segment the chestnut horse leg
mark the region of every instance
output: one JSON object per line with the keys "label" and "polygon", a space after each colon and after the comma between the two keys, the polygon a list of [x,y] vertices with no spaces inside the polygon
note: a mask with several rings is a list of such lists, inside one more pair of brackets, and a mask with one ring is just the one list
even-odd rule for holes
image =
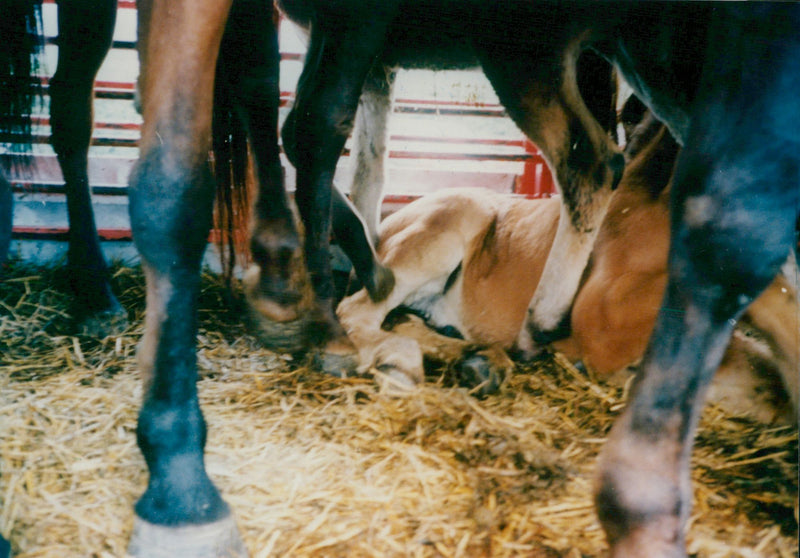
{"label": "chestnut horse leg", "polygon": [[[599,516],[608,536],[612,556],[663,558],[685,556],[684,537],[691,506],[690,457],[696,427],[710,378],[718,367],[735,324],[747,305],[771,282],[793,248],[800,201],[796,97],[791,93],[800,87],[800,72],[796,71],[800,47],[794,31],[799,23],[796,10],[792,17],[769,19],[782,23],[747,36],[742,23],[738,35],[733,27],[708,40],[721,39],[718,55],[705,62],[712,72],[701,86],[693,109],[691,130],[676,167],[671,200],[672,223],[668,286],[630,403],[615,424],[601,456],[596,499]],[[741,56],[730,57],[728,44],[734,44]],[[772,94],[764,94],[764,83],[777,88]]]}
{"label": "chestnut horse leg", "polygon": [[59,49],[57,70],[50,83],[52,142],[64,177],[69,223],[68,265],[72,288],[75,296],[74,311],[83,333],[100,337],[123,330],[127,324],[127,314],[113,294],[109,283],[108,270],[102,253],[93,215],[87,165],[93,122],[92,106],[94,78],[110,47],[116,18],[117,4],[115,0],[60,0],[58,4]]}
{"label": "chestnut horse leg", "polygon": [[[526,327],[521,332],[517,347],[523,355],[537,352],[539,346],[567,335],[569,331],[569,310],[614,189],[624,169],[624,157],[608,132],[616,127],[609,115],[614,104],[614,83],[611,67],[597,55],[581,52],[579,41],[572,37],[560,38],[555,32],[547,45],[516,42],[511,53],[508,44],[482,43],[479,55],[484,70],[509,114],[526,135],[540,148],[552,171],[562,199],[561,216],[555,238],[540,281],[530,304]],[[582,92],[578,82],[584,73],[588,75]],[[560,79],[552,78],[556,72]]]}
{"label": "chestnut horse leg", "polygon": [[204,461],[206,426],[198,401],[196,352],[197,312],[201,262],[211,225],[214,187],[208,165],[215,66],[231,0],[154,0],[149,8],[146,72],[143,95],[143,122],[140,158],[130,177],[130,209],[132,229],[147,281],[147,305],[145,331],[139,350],[139,362],[144,380],[144,393],[136,437],[150,472],[146,492],[135,505],[136,517],[129,553],[135,557],[191,557],[246,556],[229,508],[206,473]]}

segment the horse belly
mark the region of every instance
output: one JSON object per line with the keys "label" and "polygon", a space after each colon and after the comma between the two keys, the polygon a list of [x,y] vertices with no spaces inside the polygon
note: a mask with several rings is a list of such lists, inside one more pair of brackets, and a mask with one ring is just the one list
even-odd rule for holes
{"label": "horse belly", "polygon": [[409,69],[466,69],[478,67],[478,62],[471,41],[455,22],[454,18],[442,10],[432,10],[425,14],[419,14],[409,20],[401,20],[392,25],[386,40],[386,47],[382,55],[381,60],[385,66]]}

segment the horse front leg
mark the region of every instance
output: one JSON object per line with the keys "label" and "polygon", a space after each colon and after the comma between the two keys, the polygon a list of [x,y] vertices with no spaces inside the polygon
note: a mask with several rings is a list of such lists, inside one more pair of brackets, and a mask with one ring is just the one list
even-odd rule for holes
{"label": "horse front leg", "polygon": [[672,224],[668,286],[630,403],[614,426],[601,455],[596,496],[597,512],[608,536],[612,556],[664,558],[685,557],[685,528],[691,509],[690,459],[694,436],[708,384],[719,365],[733,329],[744,309],[772,280],[792,249],[800,195],[797,185],[797,142],[775,136],[761,125],[772,116],[753,104],[752,96],[744,96],[741,105],[705,108],[703,119],[693,121],[693,131],[679,159],[672,194]]}
{"label": "horse front leg", "polygon": [[297,102],[283,130],[284,145],[291,161],[297,169],[296,200],[305,231],[304,244],[307,268],[315,296],[314,303],[316,342],[324,347],[320,366],[329,373],[342,374],[354,369],[356,364],[355,349],[336,318],[334,311],[335,294],[332,276],[330,248],[333,176],[346,139],[352,128],[358,101],[366,75],[382,47],[386,29],[393,16],[394,5],[377,2],[375,6],[362,5],[353,9],[372,14],[370,26],[363,26],[358,17],[342,29],[324,23],[313,29],[305,66],[298,85]]}
{"label": "horse front leg", "polygon": [[137,354],[144,381],[144,392],[136,436],[149,471],[148,487],[135,506],[136,518],[128,553],[137,557],[204,557],[243,556],[247,555],[229,509],[206,472],[204,461],[206,425],[198,402],[196,348],[199,271],[212,220],[214,186],[206,161],[210,144],[211,113],[215,62],[230,1],[220,0],[153,1],[148,42],[146,88],[143,95],[144,120],[140,156],[130,178],[130,215],[134,239],[141,256],[147,284],[146,329]]}
{"label": "horse front leg", "polygon": [[115,0],[91,1],[85,0],[66,2],[62,0],[58,4],[59,45],[57,70],[50,83],[52,142],[64,177],[69,223],[68,265],[71,284],[75,296],[74,311],[82,333],[101,337],[122,331],[127,325],[127,314],[115,297],[110,286],[107,266],[101,249],[92,207],[88,171],[88,153],[91,139],[93,120],[92,107],[94,78],[111,45],[117,8]]}

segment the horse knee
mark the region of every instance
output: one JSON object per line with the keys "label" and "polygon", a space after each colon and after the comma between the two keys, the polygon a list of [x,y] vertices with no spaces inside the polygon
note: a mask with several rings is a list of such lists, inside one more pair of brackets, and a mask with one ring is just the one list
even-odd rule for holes
{"label": "horse knee", "polygon": [[213,181],[208,167],[204,165],[197,167],[181,167],[168,163],[175,154],[161,148],[154,148],[142,154],[131,174],[129,184],[129,208],[132,232],[137,248],[147,262],[160,271],[199,266],[207,241],[212,222],[213,192]]}

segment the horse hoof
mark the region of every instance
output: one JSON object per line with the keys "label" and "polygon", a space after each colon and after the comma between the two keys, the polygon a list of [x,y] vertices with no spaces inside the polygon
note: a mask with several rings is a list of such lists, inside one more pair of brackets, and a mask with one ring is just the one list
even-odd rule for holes
{"label": "horse hoof", "polygon": [[0,558],[11,558],[11,547],[8,541],[0,535]]}
{"label": "horse hoof", "polygon": [[493,369],[491,363],[485,356],[476,354],[466,358],[458,364],[458,370],[459,386],[469,388],[472,393],[479,396],[484,396],[496,393],[502,381],[502,375]]}
{"label": "horse hoof", "polygon": [[310,342],[308,332],[309,320],[302,316],[290,321],[276,321],[268,318],[251,307],[250,316],[251,329],[253,333],[264,347],[270,350],[281,353],[298,353],[308,349]]}
{"label": "horse hoof", "polygon": [[389,395],[404,396],[414,391],[417,387],[419,383],[406,373],[389,365],[381,365],[375,369],[375,380],[382,392]]}
{"label": "horse hoof", "polygon": [[379,265],[376,269],[374,276],[374,281],[372,285],[368,286],[367,291],[372,302],[377,303],[385,300],[392,291],[395,285],[395,279],[394,274],[389,268]]}
{"label": "horse hoof", "polygon": [[357,374],[359,364],[359,360],[356,353],[339,354],[330,352],[317,352],[313,358],[313,367],[329,375],[341,378],[352,377]]}
{"label": "horse hoof", "polygon": [[110,336],[120,335],[128,328],[129,324],[127,312],[121,306],[89,315],[78,320],[77,325],[77,331],[78,335],[100,339]]}
{"label": "horse hoof", "polygon": [[248,554],[232,515],[215,522],[208,524],[174,527],[167,527],[151,523],[137,516],[135,519],[133,532],[128,549],[128,555],[133,558],[246,558]]}

